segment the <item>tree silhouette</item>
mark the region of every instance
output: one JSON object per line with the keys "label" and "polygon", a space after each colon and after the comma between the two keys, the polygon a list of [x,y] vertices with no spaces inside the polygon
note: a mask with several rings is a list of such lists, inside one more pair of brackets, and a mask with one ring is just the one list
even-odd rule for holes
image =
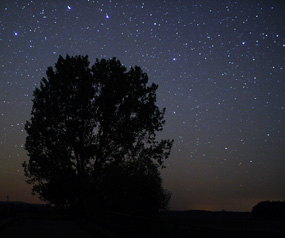
{"label": "tree silhouette", "polygon": [[28,178],[27,182],[33,185],[33,193],[38,193],[41,199],[56,205],[65,207],[76,206],[85,206],[91,203],[99,202],[106,205],[126,203],[134,206],[159,208],[166,207],[170,195],[162,189],[161,180],[158,169],[163,166],[163,162],[169,156],[173,140],[156,140],[156,133],[163,130],[165,109],[160,110],[156,104],[156,91],[159,85],[153,84],[147,87],[148,77],[137,65],[128,70],[115,58],[108,60],[96,60],[95,64],[91,67],[87,56],[79,56],[71,57],[67,55],[65,59],[61,55],[55,65],[55,70],[50,66],[46,73],[47,77],[42,79],[39,87],[34,90],[33,106],[31,114],[31,120],[26,122],[25,128],[27,133],[25,148],[28,152],[29,161],[23,163],[25,174]]}
{"label": "tree silhouette", "polygon": [[253,215],[258,218],[262,218],[281,219],[285,220],[285,201],[281,202],[282,201],[262,201],[253,207],[252,212]]}

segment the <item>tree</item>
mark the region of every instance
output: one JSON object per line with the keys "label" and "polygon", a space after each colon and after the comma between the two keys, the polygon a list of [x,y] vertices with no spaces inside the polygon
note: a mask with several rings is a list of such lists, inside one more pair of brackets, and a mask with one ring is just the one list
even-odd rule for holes
{"label": "tree", "polygon": [[279,219],[285,219],[285,201],[262,201],[253,207],[252,212],[253,215],[258,218],[262,218]]}
{"label": "tree", "polygon": [[[23,163],[25,174],[28,178],[27,182],[33,185],[33,193],[38,193],[40,198],[58,206],[84,206],[90,202],[99,201],[103,204],[112,201],[114,204],[121,199],[123,189],[128,189],[127,193],[134,195],[141,187],[153,182],[152,189],[157,196],[147,201],[157,208],[166,207],[170,195],[162,189],[160,175],[158,169],[164,166],[164,161],[169,156],[173,141],[169,140],[156,140],[156,133],[163,129],[165,108],[160,110],[156,104],[156,91],[159,85],[153,84],[147,87],[148,79],[147,74],[143,73],[140,67],[131,67],[129,72],[116,58],[97,60],[90,69],[88,57],[79,56],[71,57],[67,55],[65,60],[61,55],[55,65],[55,70],[50,66],[46,73],[47,77],[42,79],[39,87],[34,90],[31,120],[26,122],[25,127],[27,134],[25,148],[28,152],[29,161]],[[139,190],[147,197],[148,188]],[[120,187],[119,191],[114,194],[116,182]],[[127,196],[130,200],[133,196]]]}

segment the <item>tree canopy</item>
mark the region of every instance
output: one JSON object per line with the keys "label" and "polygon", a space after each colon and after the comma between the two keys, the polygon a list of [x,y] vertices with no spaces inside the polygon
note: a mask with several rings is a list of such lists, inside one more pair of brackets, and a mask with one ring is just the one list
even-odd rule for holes
{"label": "tree canopy", "polygon": [[285,201],[262,201],[253,207],[252,212],[253,215],[258,218],[264,218],[277,219],[281,219],[285,220]]}
{"label": "tree canopy", "polygon": [[91,67],[87,56],[79,56],[71,57],[67,55],[64,59],[61,55],[54,68],[48,67],[46,77],[42,79],[39,87],[34,90],[31,118],[25,125],[27,136],[24,148],[28,151],[29,161],[23,163],[25,174],[28,178],[27,182],[33,185],[33,193],[39,194],[40,198],[58,206],[82,206],[95,202],[109,206],[116,204],[122,206],[123,201],[134,206],[160,208],[166,207],[170,195],[162,187],[159,171],[164,165],[164,161],[169,156],[173,140],[157,140],[156,133],[163,130],[165,108],[161,109],[156,105],[156,91],[159,86],[154,83],[148,86],[148,76],[138,66],[132,67],[128,70],[115,58],[97,60]]}

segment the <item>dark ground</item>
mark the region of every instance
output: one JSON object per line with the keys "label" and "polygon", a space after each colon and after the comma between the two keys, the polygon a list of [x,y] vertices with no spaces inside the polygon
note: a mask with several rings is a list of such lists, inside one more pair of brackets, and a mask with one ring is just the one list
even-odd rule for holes
{"label": "dark ground", "polygon": [[285,220],[256,219],[249,213],[219,212],[192,211],[184,212],[177,212],[171,211],[167,212],[163,212],[154,217],[143,217],[118,213],[102,213],[94,215],[63,214],[52,212],[45,212],[25,211],[1,215],[0,213],[0,237],[27,237],[31,238],[36,237],[51,238],[64,237],[80,237],[84,238],[95,237],[165,237],[192,237],[196,238],[209,237],[215,237],[219,238],[226,237],[259,237],[267,237],[271,238],[280,237],[285,237]]}

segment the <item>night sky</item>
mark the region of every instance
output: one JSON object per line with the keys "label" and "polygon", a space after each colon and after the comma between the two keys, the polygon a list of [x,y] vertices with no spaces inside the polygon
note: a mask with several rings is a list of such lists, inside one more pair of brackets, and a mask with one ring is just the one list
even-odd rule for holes
{"label": "night sky", "polygon": [[0,0],[0,179],[0,200],[5,200],[8,194],[11,201],[39,202],[38,198],[31,195],[31,187],[25,183],[24,173],[21,164],[24,160],[28,160],[27,153],[23,147],[26,135],[24,128],[25,121],[30,119],[33,91],[45,74],[47,67],[54,65],[60,55],[88,55],[92,65],[96,59],[116,57],[127,67],[138,65],[148,74],[150,82],[158,83],[158,105],[166,108],[164,131],[158,137],[176,140],[170,157],[166,162],[167,168],[162,171],[164,187],[173,193],[170,208],[178,210],[190,209],[248,211],[261,200],[285,200],[285,76],[284,72],[285,56],[285,1],[223,0],[188,0],[102,1],[81,0],[75,1],[52,0],[48,1],[36,0],[31,1]]}

